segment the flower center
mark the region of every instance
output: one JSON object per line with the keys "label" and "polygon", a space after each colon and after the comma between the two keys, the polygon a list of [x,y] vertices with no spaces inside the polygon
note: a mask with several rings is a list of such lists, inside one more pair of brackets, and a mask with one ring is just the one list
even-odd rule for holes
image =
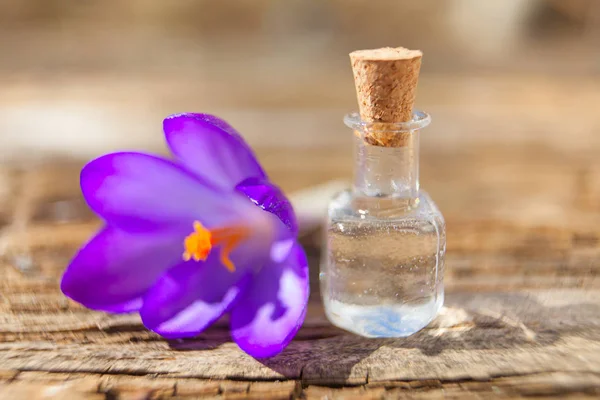
{"label": "flower center", "polygon": [[198,220],[193,223],[194,231],[187,236],[184,241],[184,246],[185,250],[182,257],[184,261],[188,261],[193,258],[196,261],[205,261],[214,246],[221,245],[220,260],[223,265],[231,272],[235,272],[235,266],[229,257],[230,252],[235,249],[238,244],[249,236],[249,229],[242,226],[236,226],[220,228],[210,230],[204,227]]}

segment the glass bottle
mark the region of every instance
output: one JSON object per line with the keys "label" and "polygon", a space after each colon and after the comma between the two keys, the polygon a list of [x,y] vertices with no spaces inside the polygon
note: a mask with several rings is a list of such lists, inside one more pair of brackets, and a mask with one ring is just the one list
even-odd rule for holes
{"label": "glass bottle", "polygon": [[[419,132],[431,122],[430,116],[423,112],[415,112],[411,122],[384,124],[364,123],[358,114],[349,114],[344,119],[345,124],[353,130],[355,143],[355,168],[353,189],[338,193],[329,204],[325,246],[320,275],[322,297],[327,316],[334,325],[363,336],[372,337],[401,337],[411,335],[426,326],[436,315],[442,306],[444,297],[443,278],[446,241],[444,219],[429,195],[419,188]],[[386,137],[395,147],[385,147],[373,142],[376,137]]]}

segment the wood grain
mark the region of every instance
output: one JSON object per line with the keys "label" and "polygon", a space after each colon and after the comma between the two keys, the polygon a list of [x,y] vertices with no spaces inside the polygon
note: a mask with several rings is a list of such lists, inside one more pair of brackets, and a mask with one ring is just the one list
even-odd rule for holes
{"label": "wood grain", "polygon": [[[40,162],[5,161],[0,168],[0,399],[82,398],[103,399],[175,398],[435,399],[518,398],[522,397],[587,398],[600,396],[600,167],[597,157],[600,116],[593,105],[600,103],[597,81],[585,81],[577,98],[558,98],[566,83],[531,79],[518,99],[506,94],[526,82],[520,77],[483,80],[464,78],[475,95],[484,83],[493,94],[486,105],[476,105],[475,96],[456,91],[456,79],[424,87],[423,98],[436,98],[431,136],[423,135],[422,181],[445,215],[449,232],[446,270],[447,302],[440,317],[423,331],[407,339],[366,340],[332,327],[323,315],[318,292],[319,235],[310,233],[301,239],[310,258],[313,291],[306,323],[290,346],[277,358],[259,361],[244,354],[230,341],[226,321],[221,321],[195,339],[169,342],[144,329],[136,315],[109,315],[88,310],[68,300],[58,291],[59,278],[74,251],[100,225],[79,196],[78,173],[84,159],[47,158]],[[324,132],[290,124],[290,115],[284,113],[269,122],[273,126],[290,126],[289,141],[264,143],[256,149],[271,177],[289,192],[336,178],[349,178],[351,159],[348,133],[343,129],[327,138],[331,147],[319,148],[305,144]],[[303,109],[292,117],[298,121],[339,121],[340,111]],[[239,120],[252,132],[259,132],[264,119],[258,111]],[[564,122],[564,114],[556,114],[556,107],[578,111],[578,123]],[[536,100],[537,105],[522,115],[523,97]],[[518,124],[505,122],[511,114],[518,118]]]}

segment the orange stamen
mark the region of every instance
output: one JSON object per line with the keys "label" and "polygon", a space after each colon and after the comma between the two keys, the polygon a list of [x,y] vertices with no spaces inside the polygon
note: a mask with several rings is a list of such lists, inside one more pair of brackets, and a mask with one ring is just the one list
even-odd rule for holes
{"label": "orange stamen", "polygon": [[196,261],[205,261],[214,246],[221,245],[220,260],[223,265],[231,272],[235,272],[235,266],[228,255],[236,248],[239,243],[247,238],[249,234],[249,230],[244,227],[235,226],[231,227],[218,228],[211,231],[204,227],[199,221],[194,221],[194,231],[185,238],[184,243],[185,250],[182,256],[185,262],[193,258]]}

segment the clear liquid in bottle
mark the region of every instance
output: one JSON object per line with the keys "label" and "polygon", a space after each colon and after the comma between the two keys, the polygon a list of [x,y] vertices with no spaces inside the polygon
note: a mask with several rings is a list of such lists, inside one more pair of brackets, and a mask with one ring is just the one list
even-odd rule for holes
{"label": "clear liquid in bottle", "polygon": [[322,296],[327,316],[333,324],[363,336],[372,337],[402,337],[410,335],[425,327],[436,315],[444,303],[443,276],[445,248],[445,225],[443,217],[426,192],[420,192],[419,197],[409,205],[401,200],[369,198],[360,198],[349,190],[340,194],[330,202],[326,232],[326,242],[320,274]]}

